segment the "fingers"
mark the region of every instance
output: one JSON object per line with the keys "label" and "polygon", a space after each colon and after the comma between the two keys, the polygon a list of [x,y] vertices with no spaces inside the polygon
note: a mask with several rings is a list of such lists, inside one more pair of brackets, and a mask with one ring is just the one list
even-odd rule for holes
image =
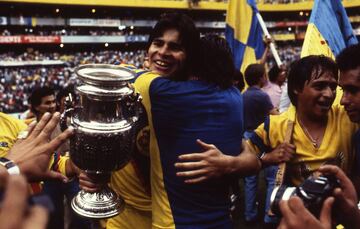
{"label": "fingers", "polygon": [[9,176],[4,199],[1,209],[0,217],[1,227],[4,228],[20,228],[22,218],[23,218],[27,205],[27,199],[28,195],[27,190],[27,184],[25,178],[21,176],[13,175],[14,176]]}
{"label": "fingers", "polygon": [[342,189],[340,188],[335,188],[333,193],[336,198],[339,202],[340,203],[346,203],[347,201],[346,195],[344,195],[344,193]]}
{"label": "fingers", "polygon": [[287,150],[285,151],[291,152],[295,152],[296,150],[296,149],[295,145],[288,143],[283,143],[283,147]]}
{"label": "fingers", "polygon": [[293,156],[295,152],[295,148],[296,149],[294,145],[287,143],[283,143],[277,147],[277,152],[278,162],[285,162],[290,160]]}
{"label": "fingers", "polygon": [[291,197],[288,201],[289,208],[290,208],[292,212],[296,213],[297,211],[300,212],[306,210],[304,205],[302,201],[299,197]]}
{"label": "fingers", "polygon": [[66,162],[66,172],[68,176],[79,176],[83,171],[75,165],[75,163],[70,159],[69,158]]}
{"label": "fingers", "polygon": [[32,139],[37,137],[43,129],[50,119],[51,118],[51,114],[47,112],[42,116],[42,117],[35,127],[31,133],[28,137],[28,139]]}
{"label": "fingers", "polygon": [[182,172],[177,172],[176,175],[180,177],[193,177],[202,175],[207,174],[207,170],[203,169],[199,169],[201,170],[197,170]]}
{"label": "fingers", "polygon": [[177,169],[190,170],[198,169],[204,167],[204,163],[200,161],[201,162],[181,162],[175,163],[175,166]]}
{"label": "fingers", "polygon": [[331,223],[332,221],[331,216],[331,212],[334,201],[334,199],[335,198],[332,197],[328,198],[324,201],[322,209],[320,213],[320,218],[319,218],[321,223],[323,224],[325,228],[331,228]]}
{"label": "fingers", "polygon": [[27,129],[28,133],[28,136],[30,136],[35,127],[37,123],[35,119],[34,121],[33,121],[29,124]]}
{"label": "fingers", "polygon": [[199,146],[200,146],[205,150],[213,149],[217,147],[216,146],[212,144],[208,144],[204,142],[199,139],[196,140],[196,141]]}
{"label": "fingers", "polygon": [[96,183],[88,176],[84,173],[81,173],[79,176],[79,184],[80,188],[84,190],[85,191],[92,193],[100,190],[105,184],[100,184]]}
{"label": "fingers", "polygon": [[62,144],[74,133],[74,129],[71,127],[70,127],[67,129],[62,133],[48,143],[47,146],[46,153],[47,151],[50,155],[52,153]]}
{"label": "fingers", "polygon": [[104,187],[104,185],[100,185],[92,183],[87,181],[83,181],[79,180],[79,187],[83,190],[87,192],[93,193],[98,191],[101,190],[102,187]]}
{"label": "fingers", "polygon": [[286,219],[290,219],[295,216],[294,215],[294,214],[290,208],[288,204],[288,201],[280,201],[279,205],[281,213],[282,213],[283,217],[283,218],[286,222]]}
{"label": "fingers", "polygon": [[326,175],[334,175],[340,182],[340,186],[343,187],[349,187],[353,186],[351,181],[350,180],[346,175],[338,166],[330,165],[323,165],[325,166],[321,166],[319,169],[320,172]]}
{"label": "fingers", "polygon": [[192,153],[190,154],[185,154],[178,156],[179,160],[188,161],[199,161],[203,160],[205,156],[204,153]]}
{"label": "fingers", "polygon": [[285,219],[283,218],[282,217],[279,225],[277,228],[278,229],[286,229],[287,228]]}
{"label": "fingers", "polygon": [[46,171],[41,177],[41,179],[46,180],[59,180],[65,183],[66,183],[70,180],[67,177],[63,175],[59,172],[54,171],[50,170],[48,171]]}
{"label": "fingers", "polygon": [[209,177],[203,176],[201,177],[200,177],[192,179],[188,179],[184,181],[185,183],[190,184],[194,184],[201,183],[209,179],[207,178]]}
{"label": "fingers", "polygon": [[352,182],[346,175],[338,166],[330,165],[324,165],[319,168],[319,171],[324,174],[330,174],[335,176],[338,180],[340,184],[341,190],[337,188],[338,189],[335,189],[334,193],[336,197],[341,199],[344,200],[347,198],[351,199],[353,201],[357,202],[357,197],[355,188]]}
{"label": "fingers", "polygon": [[40,140],[45,140],[49,139],[51,135],[58,123],[60,119],[60,114],[59,112],[56,112],[52,115],[51,119],[47,122],[45,126],[42,130],[39,135],[40,139],[39,137]]}
{"label": "fingers", "polygon": [[48,218],[48,212],[44,207],[40,206],[35,206],[30,208],[29,213],[27,218],[23,224],[23,229],[31,229],[35,228],[40,229],[45,229],[47,224]]}

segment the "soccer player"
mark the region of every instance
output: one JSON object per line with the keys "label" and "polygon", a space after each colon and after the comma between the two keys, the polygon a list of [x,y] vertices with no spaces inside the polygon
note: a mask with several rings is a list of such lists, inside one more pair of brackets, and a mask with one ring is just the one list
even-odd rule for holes
{"label": "soccer player", "polygon": [[[340,70],[340,75],[339,84],[343,91],[343,94],[340,102],[344,107],[351,121],[355,123],[360,123],[360,61],[358,57],[360,56],[360,45],[357,44],[344,49],[338,56],[336,61]],[[294,229],[307,227],[308,228],[331,228],[331,209],[332,205],[330,200],[324,203],[322,217],[318,220],[308,212],[299,200],[294,199],[287,202],[284,201],[280,206],[284,216],[284,218],[279,228],[294,228]],[[320,172],[327,172],[335,175],[340,180],[341,188],[335,191],[334,195],[338,204],[336,205],[341,209],[336,213],[340,213],[343,219],[341,223],[350,228],[359,228],[360,211],[357,208],[357,203],[358,199],[355,190],[350,181],[340,169],[335,167],[322,168]],[[360,133],[358,129],[352,140],[355,146],[356,154],[356,161],[354,167],[358,170],[360,166]],[[359,190],[359,183],[357,180],[360,173],[356,170],[355,179],[355,184]],[[299,221],[295,219],[297,218],[308,219]],[[296,217],[292,215],[296,213]]]}

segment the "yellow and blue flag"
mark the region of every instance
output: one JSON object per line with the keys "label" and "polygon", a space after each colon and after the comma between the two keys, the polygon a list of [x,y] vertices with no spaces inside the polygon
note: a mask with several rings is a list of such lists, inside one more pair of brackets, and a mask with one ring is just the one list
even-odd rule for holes
{"label": "yellow and blue flag", "polygon": [[229,44],[233,53],[233,57],[235,65],[237,69],[243,72],[249,64],[256,63],[256,60],[261,58],[263,54],[265,49],[263,41],[263,35],[262,30],[256,15],[258,11],[255,0],[229,0],[228,7],[226,19],[226,28],[225,33],[226,39]]}
{"label": "yellow and blue flag", "polygon": [[341,50],[351,45],[358,43],[356,36],[355,36],[348,17],[344,8],[340,0],[315,0],[306,33],[301,54],[301,58],[310,55],[319,55],[321,54],[332,58],[333,60],[341,51]]}

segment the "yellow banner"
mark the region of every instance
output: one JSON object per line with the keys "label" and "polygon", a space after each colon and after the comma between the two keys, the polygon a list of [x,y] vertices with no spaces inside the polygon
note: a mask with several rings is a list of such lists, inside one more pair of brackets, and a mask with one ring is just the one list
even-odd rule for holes
{"label": "yellow banner", "polygon": [[310,23],[307,28],[303,45],[301,53],[301,57],[303,57],[311,55],[324,55],[329,57],[333,59],[335,59],[335,57],[327,43],[317,28],[313,23]]}

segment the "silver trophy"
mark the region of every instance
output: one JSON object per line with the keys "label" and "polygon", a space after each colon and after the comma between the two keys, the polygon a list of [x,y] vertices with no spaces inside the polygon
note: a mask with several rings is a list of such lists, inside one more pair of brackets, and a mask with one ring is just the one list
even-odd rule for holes
{"label": "silver trophy", "polygon": [[[61,123],[62,129],[66,128],[69,123],[74,129],[74,134],[70,140],[70,156],[75,165],[87,173],[90,177],[95,177],[109,176],[112,172],[120,169],[125,166],[128,162],[135,146],[136,125],[139,116],[140,96],[136,93],[129,82],[134,78],[134,73],[127,69],[117,66],[109,65],[95,64],[93,65],[83,65],[75,69],[78,79],[76,90],[80,96],[80,100],[76,102],[74,107],[68,107],[62,116]],[[108,187],[106,187],[100,191],[93,193],[89,193],[82,190],[74,197],[71,204],[74,211],[80,215],[91,218],[106,218],[114,216],[118,214],[123,210],[125,203],[115,192]],[[69,105],[73,101],[68,101]]]}

